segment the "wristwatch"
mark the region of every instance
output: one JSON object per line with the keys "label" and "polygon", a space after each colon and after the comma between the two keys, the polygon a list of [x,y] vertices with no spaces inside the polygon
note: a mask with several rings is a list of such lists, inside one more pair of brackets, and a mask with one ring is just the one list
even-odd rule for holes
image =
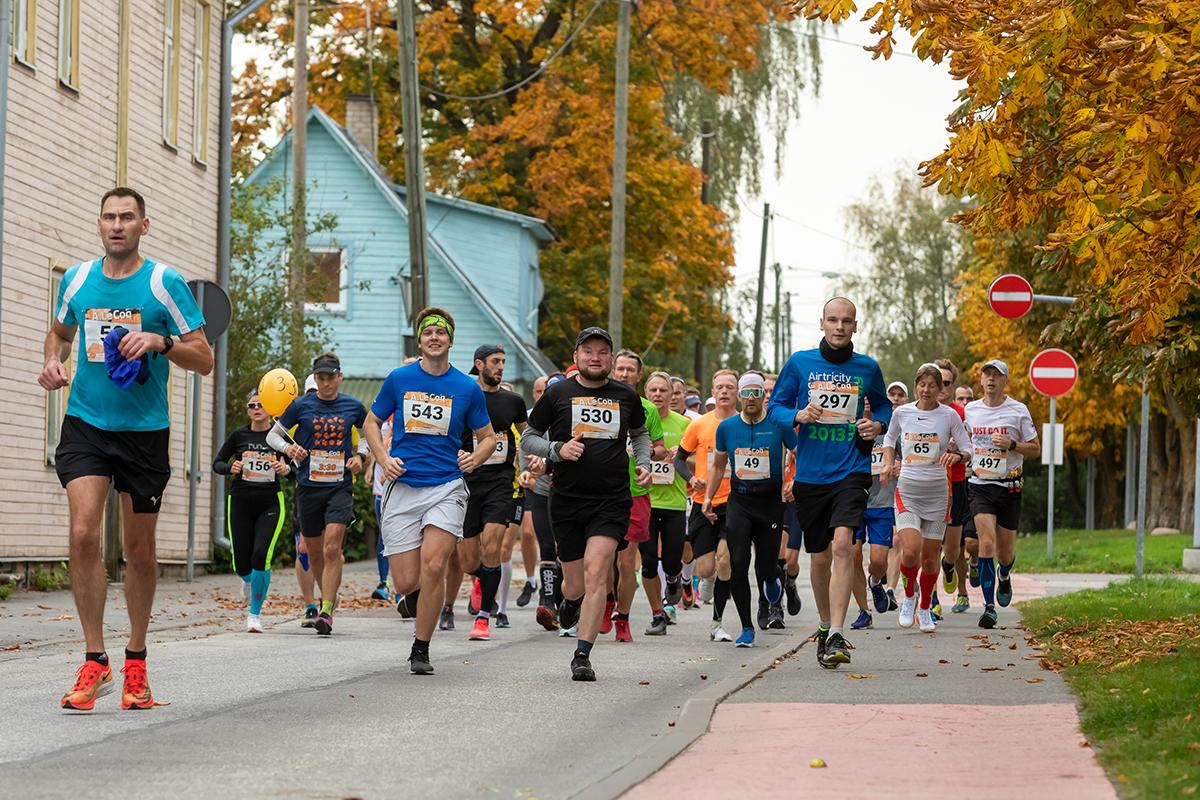
{"label": "wristwatch", "polygon": [[173,337],[169,335],[165,335],[163,338],[164,343],[163,348],[160,352],[164,355],[168,354],[174,345],[174,341]]}
{"label": "wristwatch", "polygon": [[1015,439],[1011,439],[1010,442],[1009,451],[1013,451],[1016,449],[1017,443]]}

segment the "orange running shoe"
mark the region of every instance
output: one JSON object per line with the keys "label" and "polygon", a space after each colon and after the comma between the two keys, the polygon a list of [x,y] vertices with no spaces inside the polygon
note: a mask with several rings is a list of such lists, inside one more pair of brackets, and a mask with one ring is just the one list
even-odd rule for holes
{"label": "orange running shoe", "polygon": [[489,619],[482,617],[477,617],[472,630],[469,635],[469,640],[478,641],[485,641],[490,640],[490,630]]}
{"label": "orange running shoe", "polygon": [[60,705],[64,711],[92,711],[97,698],[112,691],[112,673],[110,667],[88,659],[76,671],[77,679],[71,690],[62,697]]}
{"label": "orange running shoe", "polygon": [[615,601],[611,600],[606,602],[599,630],[599,634],[607,634],[613,630],[613,617],[616,605]]}
{"label": "orange running shoe", "polygon": [[124,710],[137,709],[148,709],[153,707],[155,703],[148,685],[145,660],[127,660],[121,671],[124,675],[123,695],[121,706]]}
{"label": "orange running shoe", "polygon": [[633,642],[628,619],[619,617],[614,620],[614,625],[616,633],[614,638],[618,642]]}

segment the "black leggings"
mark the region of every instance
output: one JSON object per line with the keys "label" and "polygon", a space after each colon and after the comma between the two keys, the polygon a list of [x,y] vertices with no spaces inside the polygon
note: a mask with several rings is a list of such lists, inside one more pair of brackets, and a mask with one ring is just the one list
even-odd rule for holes
{"label": "black leggings", "polygon": [[534,532],[538,543],[540,562],[553,562],[557,560],[558,556],[557,548],[548,508],[549,497],[530,492],[525,495],[525,510],[531,512]]}
{"label": "black leggings", "polygon": [[227,532],[232,544],[232,558],[234,570],[239,576],[246,577],[254,570],[268,570],[272,561],[273,551],[287,516],[284,512],[284,499],[281,491],[274,494],[258,493],[231,495],[227,497]]}
{"label": "black leggings", "polygon": [[[669,579],[678,577],[682,570],[682,555],[686,529],[686,512],[682,510],[673,510],[652,508],[649,521],[649,539],[639,544],[642,561],[641,573],[644,579],[652,579],[658,577],[658,565],[661,557],[663,570]],[[658,547],[661,539],[661,555]]]}
{"label": "black leggings", "polygon": [[725,529],[731,564],[731,591],[743,628],[753,627],[753,619],[751,611],[749,573],[752,544],[754,549],[755,574],[760,587],[777,579],[780,532],[786,507],[776,492],[770,494],[746,496],[731,494],[728,506]]}

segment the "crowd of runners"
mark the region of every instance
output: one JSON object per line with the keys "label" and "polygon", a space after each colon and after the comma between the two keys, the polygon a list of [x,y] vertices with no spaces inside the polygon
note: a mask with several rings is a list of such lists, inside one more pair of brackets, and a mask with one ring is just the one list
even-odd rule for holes
{"label": "crowd of runners", "polygon": [[[494,628],[507,628],[513,552],[519,544],[526,576],[516,605],[537,601],[535,620],[547,631],[575,640],[569,671],[574,681],[596,680],[590,656],[599,636],[632,642],[635,606],[648,621],[643,636],[666,636],[682,610],[710,609],[709,642],[752,648],[759,630],[782,629],[803,607],[797,581],[805,552],[817,615],[816,661],[829,670],[851,661],[847,631],[871,627],[893,611],[899,626],[933,633],[943,612],[938,581],[954,614],[970,611],[967,584],[981,588],[980,628],[992,628],[1010,600],[1024,461],[1041,449],[1027,406],[1006,395],[1009,367],[995,358],[978,370],[979,399],[948,358],[933,358],[904,380],[886,383],[877,362],[853,348],[858,313],[852,301],[837,296],[823,306],[818,347],[793,353],[777,373],[720,369],[711,378],[709,398],[682,378],[646,368],[638,352],[614,349],[611,335],[597,326],[579,331],[571,365],[533,382],[531,407],[503,381],[506,358],[502,344],[477,347],[469,375],[450,365],[456,322],[443,308],[424,308],[414,329],[419,354],[390,372],[369,408],[340,390],[343,374],[336,353],[317,355],[302,392],[273,419],[257,390],[246,398],[247,425],[233,432],[215,457],[214,471],[230,476],[227,516],[233,564],[245,587],[248,632],[258,633],[278,539],[296,519],[297,573],[307,609],[301,625],[332,636],[355,479],[370,480],[375,498],[379,584],[372,595],[415,622],[409,666],[413,674],[433,673],[430,640],[455,629],[455,601],[465,576],[471,577],[469,639],[489,640]],[[114,683],[103,641],[105,578],[100,552],[101,516],[110,481],[122,495],[131,637],[125,653],[122,708],[151,708],[145,641],[155,583],[154,527],[168,477],[167,361],[206,374],[213,366],[200,311],[177,271],[140,256],[137,242],[150,228],[141,196],[118,188],[102,198],[99,229],[106,257],[72,266],[63,279],[38,381],[48,391],[72,386],[55,465],[69,501],[72,584],[86,641],[85,658],[62,708],[87,711]],[[78,330],[83,334],[74,371],[64,367]],[[284,482],[295,480],[295,509],[285,508]],[[859,614],[847,624],[852,598]]]}

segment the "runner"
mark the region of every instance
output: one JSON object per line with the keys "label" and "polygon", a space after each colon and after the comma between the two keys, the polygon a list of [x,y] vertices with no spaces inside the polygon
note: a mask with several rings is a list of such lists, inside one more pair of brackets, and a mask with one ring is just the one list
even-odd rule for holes
{"label": "runner", "polygon": [[[694,574],[701,579],[701,599],[714,603],[710,641],[727,642],[734,640],[722,627],[723,615],[731,590],[731,562],[725,530],[726,508],[730,491],[730,471],[728,467],[720,473],[713,472],[717,429],[720,423],[736,414],[737,373],[725,368],[714,373],[711,387],[717,402],[716,409],[691,422],[682,437],[674,461],[676,472],[689,482],[693,504],[689,514],[687,535],[691,550]],[[702,512],[708,481],[715,475],[720,475],[710,504],[715,520]],[[688,458],[694,455],[695,471],[688,464]],[[711,587],[711,594],[707,594],[706,585]]]}
{"label": "runner", "polygon": [[971,443],[958,413],[940,401],[942,389],[942,373],[936,364],[923,364],[916,373],[915,386],[918,400],[896,409],[884,440],[885,472],[890,472],[895,465],[897,441],[901,443],[902,459],[895,494],[896,522],[901,542],[901,570],[904,576],[905,599],[900,604],[898,623],[902,627],[912,627],[917,600],[915,590],[920,585],[920,606],[916,613],[921,632],[934,632],[935,624],[931,610],[932,597],[938,574],[937,558],[950,514],[951,496],[946,470],[953,464],[970,460]]}
{"label": "runner", "polygon": [[[900,553],[899,548],[893,547],[888,551],[887,582],[888,612],[898,610],[898,604],[895,597],[900,579],[899,560]],[[905,384],[899,381],[894,381],[888,385],[888,394],[893,410],[908,403],[908,390]],[[896,531],[893,525],[893,536]],[[893,480],[897,476],[893,475]]]}
{"label": "runner", "polygon": [[606,581],[618,549],[626,547],[632,504],[628,476],[627,438],[632,443],[638,484],[645,487],[651,484],[650,445],[641,399],[626,385],[608,378],[613,365],[612,339],[604,329],[592,326],[578,333],[574,358],[578,369],[573,379],[561,381],[548,389],[532,411],[523,441],[526,451],[553,463],[554,476],[550,499],[550,514],[563,570],[563,601],[559,610],[559,623],[565,630],[578,626],[576,647],[571,664],[572,680],[595,681],[590,656],[603,616]]}
{"label": "runner", "polygon": [[[64,274],[55,304],[55,314],[44,342],[44,363],[37,381],[48,392],[71,386],[55,456],[55,472],[66,491],[69,513],[69,561],[73,593],[85,642],[85,661],[76,671],[76,681],[59,703],[65,711],[93,711],[96,698],[111,690],[113,680],[103,636],[107,580],[101,555],[102,524],[110,485],[121,494],[125,572],[124,586],[131,631],[125,651],[122,709],[147,709],[155,705],[146,676],[146,635],[152,608],[158,568],[155,549],[155,530],[163,495],[170,478],[169,364],[207,375],[213,368],[213,354],[203,332],[204,319],[187,284],[174,268],[140,255],[140,239],[151,231],[143,197],[131,188],[117,187],[103,194],[97,226],[105,256],[73,265]],[[78,330],[83,330],[75,369],[70,375],[65,365]]]}
{"label": "runner", "polygon": [[[751,615],[749,573],[752,545],[754,550],[756,583],[782,622],[782,611],[775,611],[783,592],[777,565],[778,544],[786,506],[792,499],[792,484],[785,480],[789,453],[794,452],[797,444],[796,432],[790,427],[778,428],[766,421],[765,380],[759,372],[747,372],[738,380],[738,393],[742,407],[741,414],[723,419],[717,427],[712,470],[722,474],[732,458],[733,467],[725,523],[725,531],[731,564],[732,578],[731,592],[742,624],[742,631],[735,641],[736,647],[753,647],[755,632]],[[702,511],[711,524],[718,521],[711,505],[719,484],[712,482],[706,485]]]}
{"label": "runner", "polygon": [[[386,378],[366,420],[363,433],[377,462],[383,466],[386,485],[382,504],[381,530],[394,584],[404,598],[405,608],[416,616],[414,640],[408,661],[412,674],[432,674],[429,646],[443,604],[447,562],[462,538],[469,493],[463,474],[479,468],[497,452],[497,440],[481,385],[449,364],[449,354],[454,338],[454,321],[448,312],[432,306],[421,311],[415,329],[421,360],[394,370]],[[403,425],[396,421],[391,440],[385,443],[381,430],[382,421],[399,412]],[[468,453],[458,446],[470,435],[474,436],[475,451]]]}
{"label": "runner", "polygon": [[[507,356],[502,345],[485,345],[477,346],[470,374],[477,376],[477,382],[483,394],[495,434],[492,451],[465,478],[469,494],[462,530],[463,538],[458,548],[458,558],[463,571],[479,578],[481,596],[475,611],[476,619],[468,638],[474,640],[490,640],[490,619],[502,577],[501,567],[503,542],[508,524],[514,516],[513,486],[516,445],[514,430],[518,433],[524,430],[527,416],[524,402],[519,395],[500,387]],[[462,449],[470,454],[475,451],[479,437],[465,430],[462,435]]]}
{"label": "runner", "polygon": [[[298,584],[305,607],[305,615],[299,626],[313,629],[319,610],[314,594],[316,583],[315,577],[310,568],[308,556],[307,544],[300,530],[299,520],[294,502],[290,509],[290,524],[294,530],[295,550],[296,554],[295,569]],[[317,393],[316,378],[310,373],[304,383],[305,395]],[[288,434],[294,434],[294,430]]]}
{"label": "runner", "polygon": [[[769,419],[782,430],[800,424],[794,503],[799,524],[803,530],[805,550],[810,553],[811,577],[821,623],[815,636],[818,663],[827,669],[851,661],[843,629],[853,584],[852,543],[854,533],[863,521],[870,485],[870,441],[883,434],[892,415],[878,364],[872,358],[853,352],[852,337],[857,328],[856,308],[849,300],[837,296],[824,305],[820,326],[824,335],[817,349],[792,353],[779,376],[769,408]],[[866,419],[863,414],[863,399],[870,400],[876,419]]]}
{"label": "runner", "polygon": [[[955,594],[956,598],[952,611],[960,614],[970,608],[965,582],[956,567],[961,560],[965,571],[965,562],[962,557],[963,543],[963,528],[969,516],[966,479],[966,463],[958,463],[951,466],[949,472],[951,484],[951,509],[941,556],[942,586],[948,595]],[[938,358],[933,362],[941,371],[943,387],[939,395],[939,402],[953,409],[960,419],[965,421],[965,408],[951,399],[957,394],[956,385],[959,374],[957,367],[947,358]],[[941,617],[941,610],[935,591],[933,606],[935,622]]]}
{"label": "runner", "polygon": [[[871,485],[863,523],[855,533],[855,579],[854,596],[860,607],[859,617],[850,625],[855,630],[873,627],[873,617],[867,609],[866,596],[869,590],[872,605],[877,613],[887,613],[891,606],[886,585],[889,556],[892,550],[895,524],[894,500],[895,474],[886,471],[882,436],[874,440],[871,452]],[[862,570],[862,549],[865,542],[869,548],[869,564],[865,576]],[[870,414],[870,401],[864,401],[864,414]]]}
{"label": "runner", "polygon": [[683,416],[685,416],[687,410],[686,399],[686,383],[682,377],[670,377],[672,390],[671,395],[670,410]]}
{"label": "runner", "polygon": [[[682,564],[683,548],[686,533],[687,482],[674,470],[674,455],[689,424],[688,419],[670,408],[677,394],[679,401],[683,400],[682,381],[677,384],[666,372],[653,372],[645,383],[645,396],[653,405],[663,431],[663,444],[667,451],[665,457],[652,463],[653,483],[650,489],[650,504],[649,538],[640,544],[643,586],[651,608],[652,616],[645,635],[665,635],[670,621],[663,605],[677,606],[683,597]],[[665,596],[659,573],[660,564],[666,577]]]}
{"label": "runner", "polygon": [[[625,548],[617,553],[617,593],[615,605],[606,604],[605,611],[615,629],[615,641],[632,642],[632,637],[629,625],[629,615],[637,590],[637,566],[641,544],[651,539],[650,526],[651,509],[650,485],[644,487],[638,484],[635,461],[630,447],[629,471],[632,508],[627,536],[628,541],[638,546]],[[615,355],[612,378],[624,383],[636,392],[642,378],[644,368],[641,356],[630,350],[623,349]],[[651,441],[651,460],[661,462],[669,456],[663,442],[661,418],[652,402],[643,397],[639,397],[645,415],[647,432]],[[600,633],[607,633],[607,626],[602,622]],[[657,565],[653,571],[657,579]]]}
{"label": "runner", "polygon": [[[322,597],[318,615],[313,626],[320,635],[331,635],[332,615],[343,572],[343,545],[347,526],[353,519],[352,477],[362,471],[363,461],[354,444],[353,428],[362,428],[367,412],[358,399],[338,393],[343,377],[337,355],[328,351],[314,359],[312,371],[318,387],[317,392],[295,399],[278,419],[268,438],[268,443],[298,464],[296,499],[302,533],[307,542],[310,564]],[[282,432],[295,426],[294,443],[288,443]]]}
{"label": "runner", "polygon": [[1009,370],[1005,362],[993,358],[980,369],[984,397],[966,406],[966,424],[974,447],[972,460],[973,474],[969,481],[969,502],[978,537],[979,579],[986,607],[978,623],[981,628],[994,628],[998,619],[995,602],[1006,607],[1012,600],[1011,572],[1015,559],[1015,537],[1019,521],[1024,458],[1037,458],[1042,450],[1028,407],[1006,394]]}
{"label": "runner", "polygon": [[260,615],[270,583],[274,549],[287,518],[280,477],[290,474],[290,468],[266,441],[272,425],[271,418],[263,408],[256,389],[249,393],[246,406],[250,423],[232,433],[219,450],[213,463],[215,474],[232,476],[227,502],[226,519],[233,568],[251,592],[246,626],[249,633],[263,633]]}

